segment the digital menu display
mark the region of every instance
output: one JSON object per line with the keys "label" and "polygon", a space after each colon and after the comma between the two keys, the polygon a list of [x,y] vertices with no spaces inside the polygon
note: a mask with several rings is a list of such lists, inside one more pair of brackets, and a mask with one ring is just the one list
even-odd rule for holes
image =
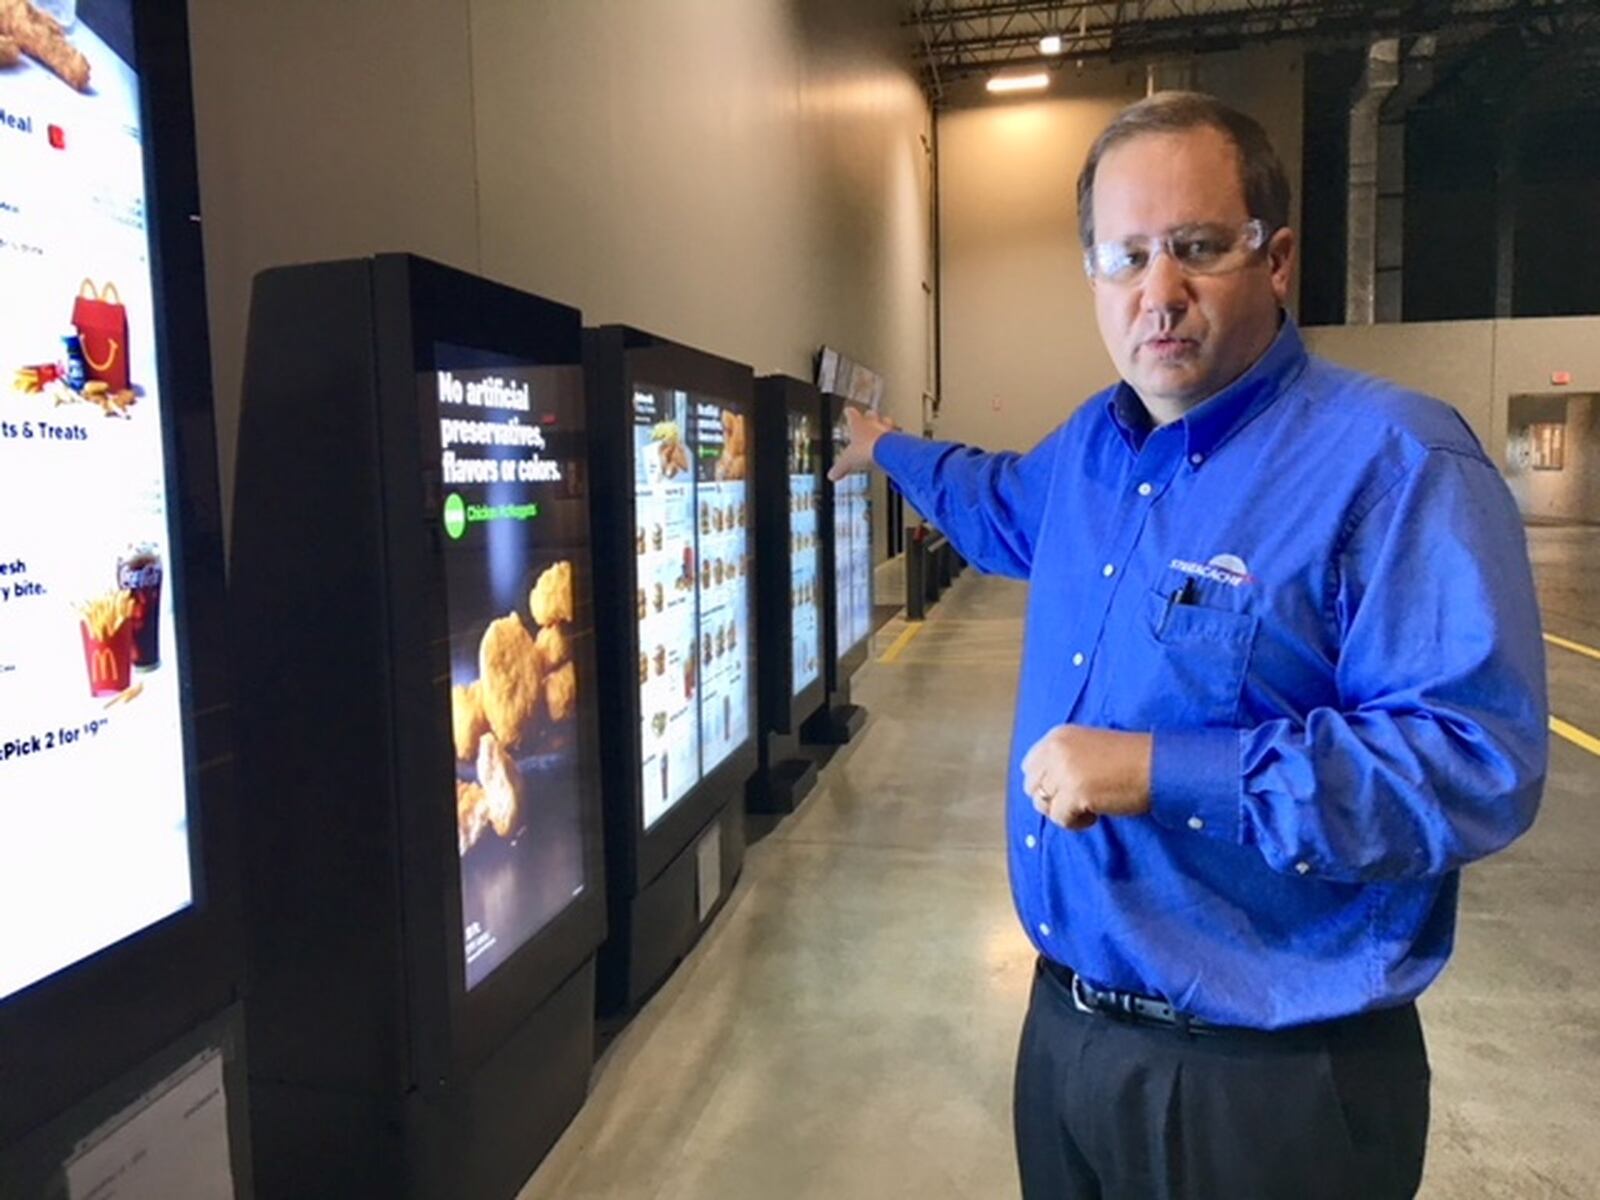
{"label": "digital menu display", "polygon": [[787,444],[790,552],[791,653],[792,693],[797,696],[820,676],[822,649],[820,546],[818,512],[818,479],[815,436],[810,415],[790,411],[787,416]]}
{"label": "digital menu display", "polygon": [[594,681],[582,675],[578,650],[594,637],[583,421],[583,382],[580,368],[530,366],[477,350],[436,345],[435,368],[420,379],[425,415],[437,417],[440,440],[444,561],[449,638],[451,714],[466,983],[471,990],[571,904],[585,889],[580,721],[594,703]]}
{"label": "digital menu display", "polygon": [[651,827],[700,779],[699,710],[698,556],[696,551],[695,472],[690,444],[690,402],[686,393],[638,389],[633,396],[635,493],[636,613],[638,624],[638,673],[641,731],[641,801],[645,828]]}
{"label": "digital menu display", "polygon": [[[838,633],[837,654],[844,655],[871,634],[873,572],[870,503],[870,476],[865,472],[855,472],[834,484],[835,592],[835,614]],[[848,429],[842,418],[834,427],[835,454],[840,453],[848,443]]]}
{"label": "digital menu display", "polygon": [[676,390],[639,386],[633,392],[636,590],[641,763],[641,802],[644,827],[649,830],[703,777],[733,753],[750,736],[750,650],[752,573],[745,414],[735,406]]}
{"label": "digital menu display", "polygon": [[699,604],[702,683],[700,721],[702,775],[708,774],[742,744],[750,735],[750,623],[753,565],[749,551],[751,518],[748,491],[745,417],[730,407],[694,399],[699,535]]}
{"label": "digital menu display", "polygon": [[154,295],[138,75],[127,35],[132,15],[126,1],[96,7],[106,20],[54,22],[29,3],[0,3],[0,413],[0,685],[0,999],[188,907],[193,901],[184,645],[174,615],[183,584],[164,441],[169,421],[158,370]]}

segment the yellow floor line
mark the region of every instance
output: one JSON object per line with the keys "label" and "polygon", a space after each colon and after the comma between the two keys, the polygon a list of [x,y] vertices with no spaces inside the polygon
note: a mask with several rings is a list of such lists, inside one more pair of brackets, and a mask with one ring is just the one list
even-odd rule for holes
{"label": "yellow floor line", "polygon": [[924,622],[917,621],[910,622],[878,660],[882,664],[891,664],[897,660],[900,655],[909,644],[922,630]]}
{"label": "yellow floor line", "polygon": [[1551,634],[1546,633],[1542,636],[1547,642],[1567,650],[1596,659],[1600,661],[1600,651],[1587,645]]}
{"label": "yellow floor line", "polygon": [[1565,739],[1597,756],[1600,756],[1600,739],[1552,715],[1549,721],[1550,730]]}

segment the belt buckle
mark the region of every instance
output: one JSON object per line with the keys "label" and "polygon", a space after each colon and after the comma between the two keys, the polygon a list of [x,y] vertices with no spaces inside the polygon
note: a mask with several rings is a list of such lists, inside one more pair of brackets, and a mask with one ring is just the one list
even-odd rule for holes
{"label": "belt buckle", "polygon": [[1088,1003],[1082,993],[1082,986],[1081,977],[1073,971],[1069,989],[1072,1000],[1076,1009],[1083,1013],[1090,1014],[1097,1013],[1097,1009]]}

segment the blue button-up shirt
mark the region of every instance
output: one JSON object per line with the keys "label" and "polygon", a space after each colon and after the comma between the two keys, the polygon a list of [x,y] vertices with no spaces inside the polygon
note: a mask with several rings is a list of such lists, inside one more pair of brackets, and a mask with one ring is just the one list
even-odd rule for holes
{"label": "blue button-up shirt", "polygon": [[[1447,405],[1309,356],[1293,322],[1286,319],[1271,349],[1241,378],[1173,423],[1157,429],[1125,383],[1096,396],[1028,454],[993,453],[891,433],[878,441],[875,460],[976,567],[1030,581],[1007,799],[1009,865],[1016,911],[1040,952],[1100,986],[1160,996],[1187,1014],[1216,1022],[1272,1029],[1401,1003],[1419,994],[1443,967],[1452,947],[1460,866],[1503,847],[1532,823],[1547,766],[1544,658],[1525,539],[1510,492],[1465,423]],[[1022,789],[1021,758],[1039,737],[1061,722],[1153,733],[1151,813],[1070,833],[1044,820]]]}

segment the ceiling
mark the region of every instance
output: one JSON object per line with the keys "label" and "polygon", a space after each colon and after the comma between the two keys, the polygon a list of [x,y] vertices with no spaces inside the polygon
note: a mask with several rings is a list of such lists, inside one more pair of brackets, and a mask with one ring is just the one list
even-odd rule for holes
{"label": "ceiling", "polygon": [[[1064,3],[1041,0],[911,0],[906,24],[914,30],[917,61],[926,90],[937,105],[954,82],[1007,69],[1050,68],[1085,60],[1162,62],[1289,39],[1311,49],[1358,48],[1377,38],[1423,39],[1437,52],[1438,85],[1492,104],[1532,88],[1531,102],[1544,104],[1554,92],[1565,101],[1573,94],[1600,100],[1600,0],[1132,0]],[[1046,57],[1038,43],[1047,34],[1061,37],[1062,53]]]}

